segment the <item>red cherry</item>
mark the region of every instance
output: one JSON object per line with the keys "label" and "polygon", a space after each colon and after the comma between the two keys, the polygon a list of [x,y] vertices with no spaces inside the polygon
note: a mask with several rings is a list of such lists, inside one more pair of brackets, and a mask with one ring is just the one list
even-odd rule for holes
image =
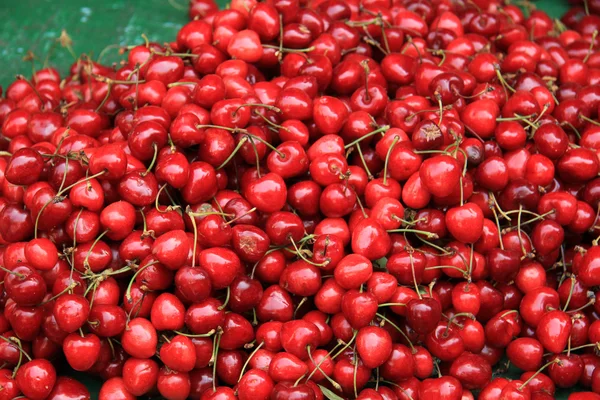
{"label": "red cherry", "polygon": [[55,385],[57,376],[56,371],[52,364],[48,361],[43,359],[35,359],[23,365],[22,365],[17,372],[16,379],[17,384],[23,394],[31,399],[40,400],[47,398]]}

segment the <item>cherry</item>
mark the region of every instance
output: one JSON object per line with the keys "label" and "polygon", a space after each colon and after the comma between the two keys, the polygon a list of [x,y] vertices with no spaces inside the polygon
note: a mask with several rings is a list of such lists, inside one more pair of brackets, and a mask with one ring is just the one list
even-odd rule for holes
{"label": "cherry", "polygon": [[[579,355],[573,354],[569,355],[565,354],[560,354],[558,355],[552,356],[551,360],[554,361],[548,368],[548,375],[558,387],[570,387],[576,384],[583,372],[583,363]],[[560,375],[563,379],[557,379]]]}
{"label": "cherry", "polygon": [[97,360],[99,356],[101,343],[99,337],[93,334],[89,334],[81,336],[77,333],[72,333],[64,339],[62,346],[65,356],[70,366],[77,371],[85,371],[91,368]]}
{"label": "cherry", "polygon": [[272,392],[271,397],[276,400],[291,399],[291,398],[301,400],[311,400],[316,399],[314,391],[308,384],[304,384],[294,385],[293,382],[278,382],[274,387]]}
{"label": "cherry", "polygon": [[165,368],[161,368],[158,375],[157,386],[159,393],[164,397],[171,400],[182,400],[188,397],[191,389],[191,385],[189,375],[184,372],[175,371]]}
{"label": "cherry", "polygon": [[458,162],[453,158],[447,155],[438,155],[424,161],[419,171],[421,180],[423,184],[430,193],[436,196],[445,197],[451,193],[455,186],[459,184],[460,176],[460,168]]}
{"label": "cherry", "polygon": [[281,210],[286,202],[287,194],[287,190],[283,180],[279,175],[273,173],[269,173],[249,183],[248,187],[244,190],[244,194],[249,203],[260,211],[270,213]]}
{"label": "cherry", "polygon": [[453,360],[461,354],[465,349],[463,340],[455,328],[447,324],[439,322],[434,330],[425,336],[425,343],[432,355],[445,361],[449,361]]}
{"label": "cherry", "polygon": [[157,337],[156,330],[148,320],[141,318],[135,318],[129,322],[122,336],[122,345],[124,350],[131,355],[138,358],[148,358],[154,355],[157,342]]}
{"label": "cherry", "polygon": [[475,242],[480,238],[483,231],[483,223],[484,218],[483,213],[477,204],[473,203],[468,203],[458,207],[456,207],[449,210],[446,215],[446,225],[450,233],[453,237],[462,242],[467,243],[471,243]]}
{"label": "cherry", "polygon": [[426,298],[412,299],[407,305],[407,315],[406,313],[407,322],[411,328],[420,334],[426,334],[431,332],[435,329],[441,318],[442,309],[439,302],[431,297],[424,297]]}
{"label": "cherry", "polygon": [[377,309],[377,300],[371,293],[361,293],[356,290],[348,290],[343,296],[341,306],[343,314],[347,318],[350,325],[356,329],[366,326],[375,316]]}
{"label": "cherry", "polygon": [[460,399],[462,396],[462,386],[459,380],[449,376],[444,377],[425,379],[421,384],[419,391],[419,397],[422,398],[436,397],[450,400],[451,399]]}
{"label": "cherry", "polygon": [[368,326],[360,329],[357,335],[356,341],[357,345],[357,350],[363,362],[367,368],[376,368],[384,364],[389,358],[393,351],[392,344],[392,339],[389,333],[385,330],[381,328],[373,326]]}
{"label": "cherry", "polygon": [[565,312],[554,310],[545,314],[540,320],[536,329],[536,335],[544,347],[548,350],[554,353],[561,353],[565,348],[571,332],[572,325],[570,317]]}
{"label": "cherry", "polygon": [[450,375],[458,379],[464,388],[469,389],[479,389],[485,387],[492,378],[491,367],[483,357],[465,352],[453,361],[450,370]]}
{"label": "cherry", "polygon": [[41,155],[36,150],[24,148],[15,152],[12,156],[6,168],[5,175],[6,180],[16,185],[28,185],[38,181],[44,167],[44,161]]}
{"label": "cherry", "polygon": [[383,257],[391,250],[391,240],[388,233],[384,229],[379,222],[371,218],[366,218],[356,225],[352,234],[352,248],[353,252],[362,256],[370,260],[375,260]]}
{"label": "cherry", "polygon": [[159,369],[158,365],[153,359],[144,359],[130,358],[125,361],[123,368],[123,383],[128,392],[135,396],[142,396],[151,390],[157,382]]}
{"label": "cherry", "polygon": [[48,360],[40,359],[35,359],[23,365],[19,369],[16,376],[16,382],[22,393],[26,396],[32,399],[46,399],[54,387],[57,378],[56,371],[52,364]]}

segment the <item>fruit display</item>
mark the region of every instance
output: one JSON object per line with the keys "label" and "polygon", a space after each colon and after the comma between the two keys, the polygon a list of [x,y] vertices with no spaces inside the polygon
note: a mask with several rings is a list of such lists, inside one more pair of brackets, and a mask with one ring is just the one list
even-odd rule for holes
{"label": "fruit display", "polygon": [[[46,67],[16,78],[0,95],[0,400],[138,399],[197,400],[546,400],[563,396],[571,400],[600,400],[600,169],[600,0],[575,1],[564,17],[554,20],[531,3],[493,0],[235,0],[221,11],[213,0],[191,0],[188,21],[167,44],[144,40],[118,49],[124,61],[107,66],[88,55],[78,55],[68,72]],[[96,397],[76,377],[97,376],[103,383]],[[70,37],[64,32],[59,44],[72,52]]]}

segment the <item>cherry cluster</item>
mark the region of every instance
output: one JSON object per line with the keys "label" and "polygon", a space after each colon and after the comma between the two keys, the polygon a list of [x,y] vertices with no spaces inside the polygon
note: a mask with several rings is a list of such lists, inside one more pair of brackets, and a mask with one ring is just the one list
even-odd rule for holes
{"label": "cherry cluster", "polygon": [[[571,393],[570,400],[600,400],[600,248],[597,244],[600,233],[600,50],[600,0],[577,4],[559,21],[530,6],[483,0],[233,0],[228,10],[219,10],[212,0],[191,0],[189,18],[172,43],[145,42],[120,49],[126,60],[108,67],[84,55],[78,57],[64,80],[54,68],[39,69],[29,78],[18,76],[0,100],[0,363],[0,399],[90,399],[87,388],[73,378],[56,375],[67,367],[103,378],[99,400],[122,400],[156,396],[170,400],[320,400],[442,400],[553,399],[556,388],[585,387],[591,391]],[[501,378],[509,365],[523,371],[519,380]]]}

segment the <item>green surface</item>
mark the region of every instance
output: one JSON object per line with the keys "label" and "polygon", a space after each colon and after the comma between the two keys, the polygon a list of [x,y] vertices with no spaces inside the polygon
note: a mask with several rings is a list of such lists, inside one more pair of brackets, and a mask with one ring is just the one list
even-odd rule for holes
{"label": "green surface", "polygon": [[[73,48],[77,54],[85,53],[98,55],[106,46],[117,44],[123,45],[141,42],[140,35],[144,32],[152,41],[163,42],[174,40],[179,27],[187,21],[186,0],[72,0],[0,0],[0,57],[2,64],[0,75],[0,85],[5,87],[14,80],[16,74],[30,75],[31,65],[23,60],[30,50],[37,57],[36,66],[41,67],[50,50],[64,28],[73,39]],[[545,0],[535,2],[538,8],[544,10],[554,17],[560,17],[568,8],[566,0]],[[59,46],[51,54],[50,65],[58,67],[63,74],[73,61],[73,57],[64,49]],[[111,50],[103,60],[113,62],[119,60],[115,50]],[[221,4],[225,4],[228,0],[217,0]]]}
{"label": "green surface", "polygon": [[[0,0],[0,54],[2,66],[0,73],[0,85],[6,87],[17,74],[31,75],[31,64],[22,60],[30,51],[36,56],[35,65],[40,68],[64,28],[71,37],[75,54],[84,53],[98,55],[105,47],[115,44],[123,45],[141,42],[140,34],[145,33],[151,41],[164,42],[174,40],[180,26],[187,21],[187,12],[183,7],[185,0],[176,0],[180,5],[178,9],[165,0]],[[57,67],[63,75],[73,61],[73,57],[64,49],[56,45],[48,64]],[[552,0],[536,1],[537,8],[547,11],[552,17],[560,17],[568,8],[566,1]],[[76,377],[86,383],[92,393],[92,399],[97,399],[100,382],[77,372]],[[103,61],[115,62],[119,59],[116,50],[109,51]],[[566,399],[569,392],[564,391],[556,397]],[[222,4],[227,0],[218,0]],[[513,378],[519,375],[511,374]]]}

